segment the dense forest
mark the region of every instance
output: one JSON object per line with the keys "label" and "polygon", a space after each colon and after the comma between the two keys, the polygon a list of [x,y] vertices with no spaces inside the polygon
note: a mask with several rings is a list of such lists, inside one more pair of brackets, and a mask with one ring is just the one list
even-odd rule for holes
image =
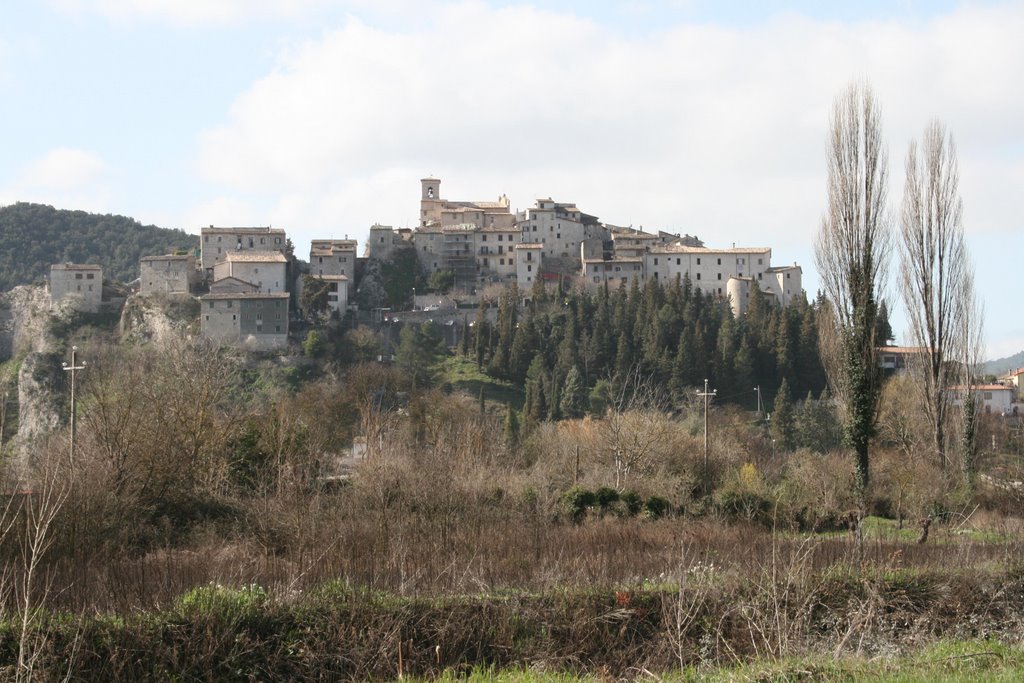
{"label": "dense forest", "polygon": [[51,264],[64,262],[95,263],[103,266],[105,278],[129,282],[138,276],[138,262],[141,257],[194,248],[198,240],[183,231],[142,224],[125,216],[93,214],[82,211],[63,210],[40,204],[18,203],[0,208],[0,291],[7,291],[15,286],[39,281]]}
{"label": "dense forest", "polygon": [[639,381],[648,395],[653,391],[673,404],[690,397],[708,379],[721,400],[756,408],[758,386],[767,400],[772,400],[786,378],[786,393],[796,398],[824,390],[825,376],[818,353],[816,309],[804,299],[784,308],[774,305],[755,285],[745,316],[735,319],[727,301],[702,292],[683,278],[664,285],[656,280],[588,293],[577,291],[548,292],[539,286],[529,293],[531,304],[520,312],[514,304],[517,292],[510,289],[499,301],[496,323],[490,324],[481,310],[471,328],[476,333],[465,336],[462,350],[490,374],[526,388],[526,418],[536,420],[578,417],[601,403],[632,400]]}

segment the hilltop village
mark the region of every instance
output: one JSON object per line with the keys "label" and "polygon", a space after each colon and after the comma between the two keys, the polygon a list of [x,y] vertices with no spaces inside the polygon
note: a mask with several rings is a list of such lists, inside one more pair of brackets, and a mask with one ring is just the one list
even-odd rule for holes
{"label": "hilltop village", "polygon": [[[688,279],[694,288],[729,300],[735,316],[742,315],[754,283],[770,300],[786,306],[802,293],[802,268],[797,264],[773,266],[771,247],[708,247],[696,237],[613,225],[579,209],[574,203],[539,198],[529,209],[513,212],[507,195],[492,201],[454,201],[441,198],[441,179],[430,177],[421,179],[419,225],[410,229],[373,224],[360,258],[356,239],[313,239],[308,262],[297,258],[285,229],[270,227],[202,227],[195,252],[146,256],[140,262],[137,292],[143,297],[196,298],[199,302],[201,336],[257,350],[276,350],[287,346],[291,323],[309,315],[303,309],[303,289],[312,286],[325,290],[327,314],[342,316],[359,308],[352,295],[359,291],[369,264],[388,262],[400,254],[414,254],[421,275],[429,280],[440,274],[444,291],[407,291],[409,309],[475,305],[487,287],[517,285],[524,298],[533,287],[551,284],[591,288],[657,280]],[[69,263],[52,265],[48,281],[51,300],[87,312],[96,312],[102,304],[103,271],[99,265]]]}

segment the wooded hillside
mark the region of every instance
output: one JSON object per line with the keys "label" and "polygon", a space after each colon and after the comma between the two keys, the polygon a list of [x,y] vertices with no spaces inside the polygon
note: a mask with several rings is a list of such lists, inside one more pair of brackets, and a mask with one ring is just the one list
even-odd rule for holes
{"label": "wooded hillside", "polygon": [[197,238],[182,231],[141,224],[135,220],[124,216],[93,214],[82,211],[60,210],[47,205],[18,203],[0,208],[0,291],[6,291],[18,285],[37,282],[47,273],[50,265],[62,262],[95,263],[103,266],[105,278],[129,282],[138,276],[138,262],[141,256],[167,253],[179,249],[193,249],[197,244]]}

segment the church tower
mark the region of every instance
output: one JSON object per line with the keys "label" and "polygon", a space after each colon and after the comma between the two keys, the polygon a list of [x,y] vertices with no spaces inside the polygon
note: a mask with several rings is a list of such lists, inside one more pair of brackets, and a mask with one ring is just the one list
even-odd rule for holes
{"label": "church tower", "polygon": [[440,197],[440,179],[431,177],[421,179],[421,207],[420,226],[422,227],[434,222],[440,222],[443,203]]}

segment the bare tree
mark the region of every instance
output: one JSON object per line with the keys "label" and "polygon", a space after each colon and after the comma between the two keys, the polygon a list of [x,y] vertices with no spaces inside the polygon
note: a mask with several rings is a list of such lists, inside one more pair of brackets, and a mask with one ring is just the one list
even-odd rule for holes
{"label": "bare tree", "polygon": [[961,444],[962,465],[965,482],[970,489],[975,485],[977,447],[976,435],[978,410],[975,387],[982,368],[984,341],[984,309],[982,304],[978,301],[974,287],[973,273],[969,273],[966,279],[966,291],[963,298],[967,308],[961,320],[961,333],[966,341],[960,348],[961,356],[960,360],[963,370]]}
{"label": "bare tree", "polygon": [[828,204],[815,245],[816,262],[831,314],[822,322],[831,323],[833,329],[821,335],[822,343],[833,347],[823,349],[823,358],[832,358],[835,362],[827,363],[830,383],[843,409],[845,441],[856,452],[858,488],[863,497],[869,478],[869,444],[874,431],[880,394],[880,374],[875,360],[877,303],[883,284],[891,241],[891,232],[886,210],[887,180],[887,154],[882,142],[880,110],[869,86],[852,84],[834,101],[828,147]]}
{"label": "bare tree", "polygon": [[920,351],[911,357],[910,365],[929,426],[935,456],[943,469],[947,465],[946,442],[947,421],[952,401],[948,388],[964,379],[960,362],[965,356],[968,335],[964,334],[965,317],[969,313],[971,268],[964,235],[957,155],[954,142],[940,122],[934,120],[926,127],[919,155],[917,142],[912,140],[907,154],[905,190],[903,198],[900,247],[903,297],[907,312],[911,338]]}

